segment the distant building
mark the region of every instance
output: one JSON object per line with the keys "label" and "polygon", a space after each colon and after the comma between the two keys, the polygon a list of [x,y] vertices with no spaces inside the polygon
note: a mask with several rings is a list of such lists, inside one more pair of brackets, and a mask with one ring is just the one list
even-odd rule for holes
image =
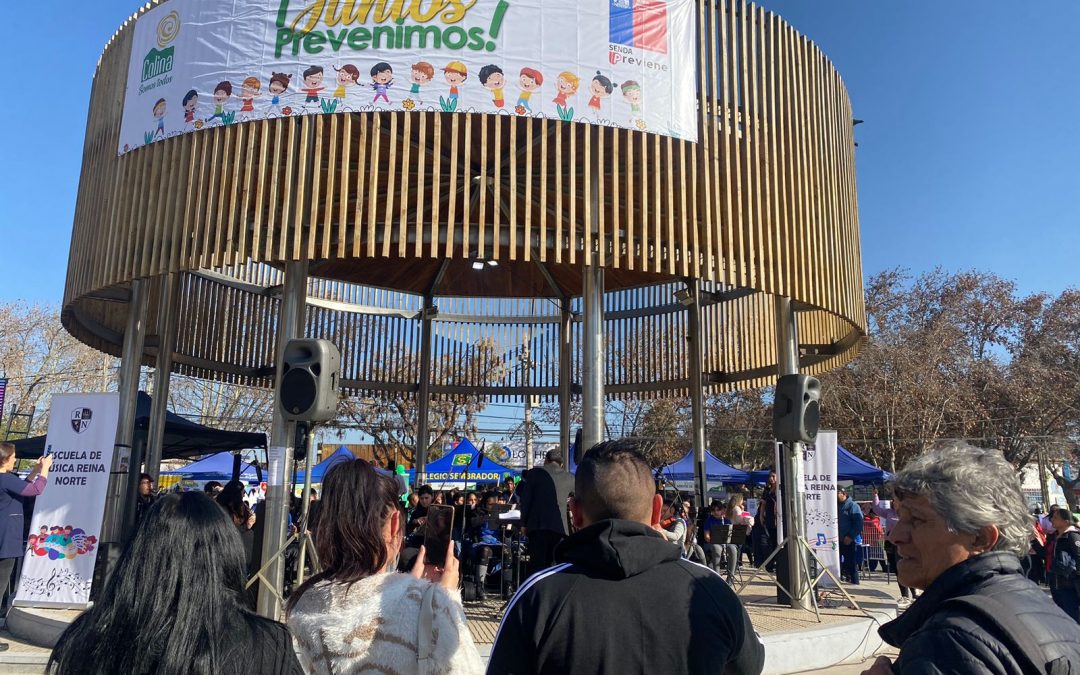
{"label": "distant building", "polygon": [[1040,504],[1044,510],[1051,505],[1056,504],[1063,505],[1067,503],[1062,489],[1049,471],[1046,476],[1049,499],[1049,504],[1042,504],[1043,499],[1038,474],[1038,465],[1030,464],[1021,470],[1021,487],[1029,507],[1033,508]]}

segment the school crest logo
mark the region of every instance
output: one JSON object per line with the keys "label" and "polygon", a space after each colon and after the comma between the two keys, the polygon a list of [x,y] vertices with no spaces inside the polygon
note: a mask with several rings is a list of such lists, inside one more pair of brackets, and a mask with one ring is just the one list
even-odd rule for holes
{"label": "school crest logo", "polygon": [[73,429],[76,433],[81,433],[89,427],[93,416],[93,410],[84,407],[76,409],[72,412],[70,421]]}
{"label": "school crest logo", "polygon": [[816,448],[813,446],[806,446],[803,452],[803,458],[804,462],[809,462],[815,457],[816,453]]}
{"label": "school crest logo", "polygon": [[452,460],[452,466],[465,466],[469,464],[471,459],[470,455],[464,454],[455,454]]}

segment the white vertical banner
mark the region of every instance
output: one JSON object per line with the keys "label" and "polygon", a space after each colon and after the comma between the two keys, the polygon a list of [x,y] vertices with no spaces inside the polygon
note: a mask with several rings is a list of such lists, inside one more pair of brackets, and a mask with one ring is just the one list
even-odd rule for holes
{"label": "white vertical banner", "polygon": [[85,608],[88,604],[114,450],[119,412],[119,395],[115,393],[54,395],[52,399],[46,449],[54,458],[46,490],[36,500],[27,548],[14,604],[22,606]]}
{"label": "white vertical banner", "polygon": [[[820,560],[839,578],[838,506],[836,495],[837,433],[833,431],[819,431],[815,445],[805,445],[803,456],[802,487],[804,491],[804,522],[807,541]],[[833,585],[827,576],[822,579],[822,584]]]}

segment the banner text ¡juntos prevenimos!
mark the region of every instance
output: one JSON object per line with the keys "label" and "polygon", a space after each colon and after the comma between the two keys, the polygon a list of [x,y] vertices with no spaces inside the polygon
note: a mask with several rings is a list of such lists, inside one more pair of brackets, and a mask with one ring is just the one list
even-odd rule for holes
{"label": "banner text \u00a1juntos prevenimos!", "polygon": [[[502,22],[509,5],[506,0],[499,1],[489,25],[467,27],[459,25],[478,0],[315,0],[290,17],[290,0],[281,0],[276,20],[275,57],[280,59],[286,52],[295,57],[301,54],[318,54],[327,51],[338,52],[342,50],[437,48],[466,49],[473,51],[495,51]],[[368,23],[377,24],[369,29]]]}

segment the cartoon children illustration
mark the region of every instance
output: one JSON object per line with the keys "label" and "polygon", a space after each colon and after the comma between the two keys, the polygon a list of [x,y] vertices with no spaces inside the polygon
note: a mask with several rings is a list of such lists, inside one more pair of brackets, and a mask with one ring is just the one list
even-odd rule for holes
{"label": "cartoon children illustration", "polygon": [[164,121],[167,105],[165,98],[161,98],[156,101],[152,109],[154,118],[157,120],[157,127],[154,133],[154,137],[160,136],[164,138]]}
{"label": "cartoon children illustration", "polygon": [[434,78],[434,67],[429,62],[420,61],[411,66],[411,80],[410,95],[420,101],[421,86],[428,84]]}
{"label": "cartoon children illustration", "polygon": [[529,102],[531,95],[543,84],[543,77],[541,73],[533,68],[525,67],[520,71],[519,80],[520,93],[515,108],[521,114],[532,111]]}
{"label": "cartoon children illustration", "polygon": [[324,69],[320,66],[311,66],[302,72],[303,86],[301,90],[306,94],[305,103],[316,103],[320,101],[319,93],[326,88],[322,86],[324,75]]}
{"label": "cartoon children illustration", "polygon": [[186,93],[182,100],[182,106],[184,110],[184,120],[185,124],[194,124],[194,117],[197,110],[198,102],[198,94],[196,90],[192,89]]}
{"label": "cartoon children illustration", "polygon": [[613,90],[613,85],[611,80],[597,71],[590,85],[590,89],[592,96],[587,105],[598,113],[601,108],[601,100],[610,96]]}
{"label": "cartoon children illustration", "polygon": [[391,103],[388,97],[388,90],[393,84],[393,74],[392,67],[387,62],[379,62],[371,68],[370,73],[372,80],[371,85],[375,92],[373,99],[373,103],[377,101],[381,97],[387,104]]}
{"label": "cartoon children illustration", "polygon": [[281,108],[281,95],[288,90],[291,80],[292,75],[284,73],[272,72],[269,81],[268,90],[272,97],[270,105],[271,109],[275,109],[280,112]]}
{"label": "cartoon children illustration", "polygon": [[219,83],[214,89],[213,96],[215,103],[215,107],[214,114],[207,121],[218,118],[224,121],[224,107],[233,92],[232,83],[226,80]]}
{"label": "cartoon children illustration", "polygon": [[628,80],[621,84],[624,99],[630,104],[632,117],[636,118],[641,115],[641,98],[642,94],[640,84],[633,80]]}
{"label": "cartoon children illustration", "polygon": [[355,65],[347,64],[339,69],[335,67],[337,74],[337,86],[333,93],[333,97],[340,100],[346,99],[346,87],[356,85],[360,76],[360,71]]}
{"label": "cartoon children illustration", "polygon": [[481,68],[479,75],[481,84],[492,92],[494,107],[502,109],[505,103],[504,96],[505,77],[503,71],[499,66],[491,64]]}
{"label": "cartoon children illustration", "polygon": [[459,97],[459,87],[467,80],[467,69],[464,63],[457,61],[452,61],[443,69],[445,79],[450,86],[449,97],[450,100],[456,102]]}
{"label": "cartoon children illustration", "polygon": [[260,96],[261,84],[258,78],[251,76],[243,80],[241,87],[241,92],[240,97],[242,104],[240,111],[241,113],[248,112],[254,112],[254,108],[253,104],[254,98]]}
{"label": "cartoon children illustration", "polygon": [[580,84],[580,78],[576,75],[568,71],[563,71],[557,78],[556,86],[557,90],[557,94],[553,102],[562,107],[568,107],[567,97],[572,96],[576,94]]}

